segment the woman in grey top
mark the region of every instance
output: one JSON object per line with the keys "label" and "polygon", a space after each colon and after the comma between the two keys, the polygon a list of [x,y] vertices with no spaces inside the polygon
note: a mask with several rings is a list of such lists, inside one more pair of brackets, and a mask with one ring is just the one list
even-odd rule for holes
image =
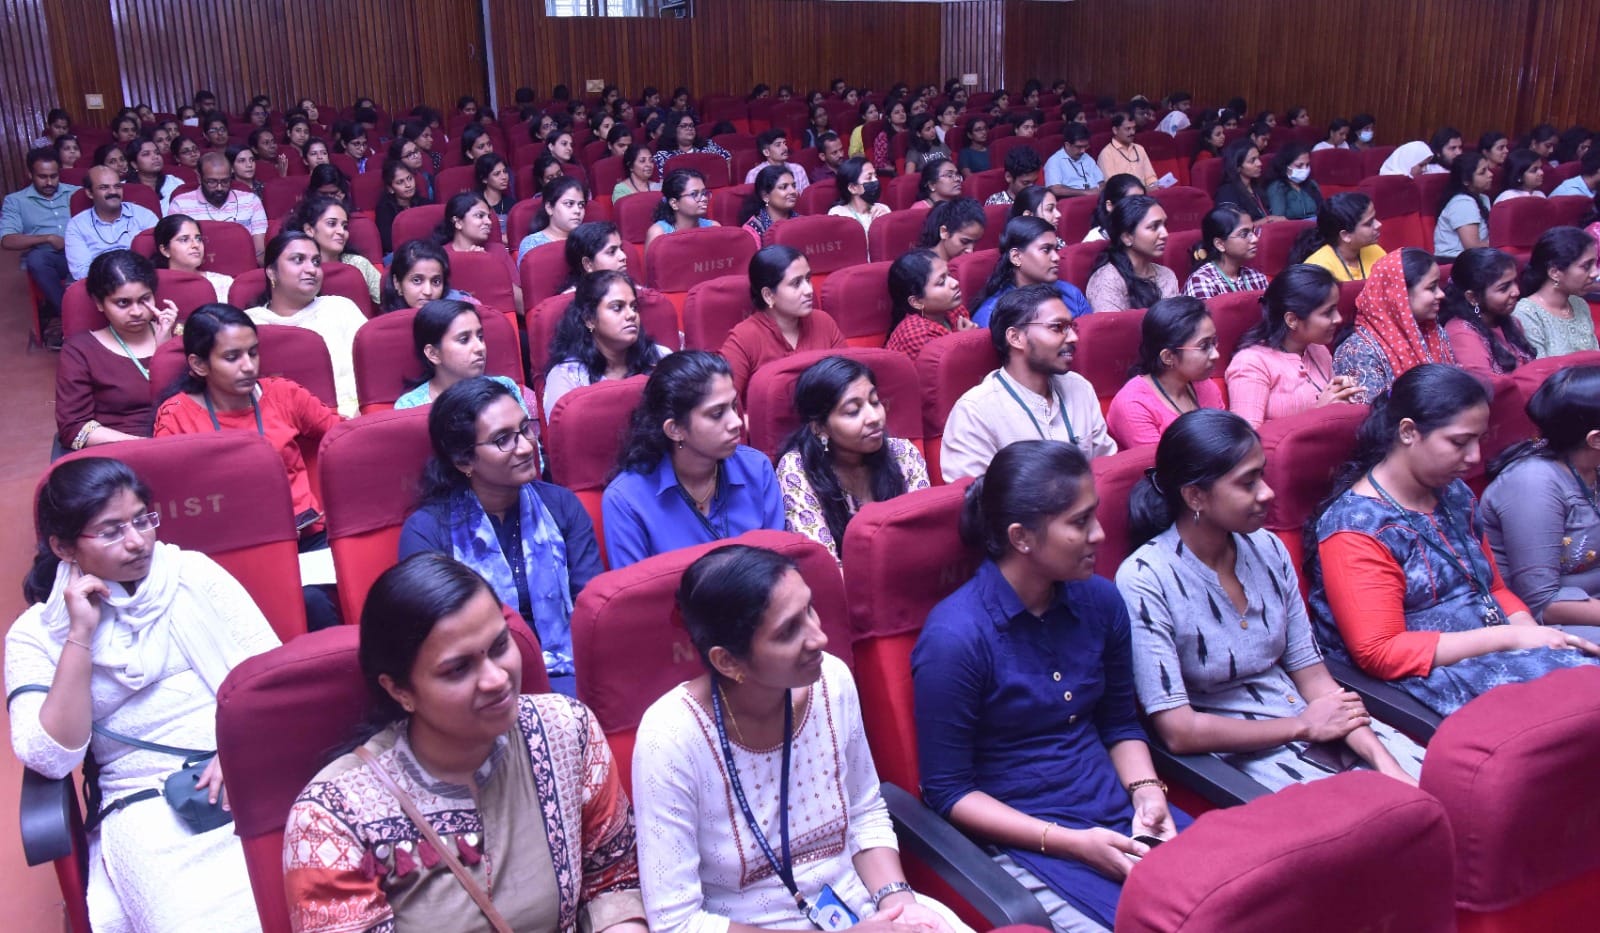
{"label": "woman in grey top", "polygon": [[1520,282],[1522,297],[1512,313],[1539,357],[1559,356],[1581,351],[1600,349],[1586,295],[1596,285],[1596,245],[1593,237],[1577,227],[1554,227],[1542,234],[1535,245]]}
{"label": "woman in grey top", "polygon": [[[1596,489],[1600,458],[1600,366],[1567,367],[1550,376],[1527,403],[1527,414],[1540,430],[1541,440],[1521,443],[1505,451],[1491,467],[1492,480],[1481,501],[1481,516],[1495,559],[1512,591],[1525,602],[1536,620],[1572,631],[1572,626],[1600,626],[1600,516],[1600,496]],[[1576,633],[1589,638],[1593,633],[1579,629]]]}
{"label": "woman in grey top", "polygon": [[1423,750],[1391,728],[1372,720],[1357,696],[1340,688],[1327,672],[1315,642],[1290,556],[1274,534],[1261,528],[1274,495],[1263,479],[1265,459],[1258,437],[1241,417],[1221,410],[1203,409],[1182,415],[1162,434],[1154,467],[1134,489],[1130,501],[1133,541],[1142,542],[1119,568],[1116,581],[1132,618],[1133,664],[1138,697],[1158,735],[1172,751],[1182,754],[1213,753],[1271,790],[1359,767],[1369,767],[1415,785]]}

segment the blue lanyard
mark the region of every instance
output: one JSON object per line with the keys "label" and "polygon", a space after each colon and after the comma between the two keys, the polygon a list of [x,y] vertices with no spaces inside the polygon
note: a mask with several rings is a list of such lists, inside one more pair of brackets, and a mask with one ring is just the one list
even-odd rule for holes
{"label": "blue lanyard", "polygon": [[788,797],[793,725],[793,708],[791,691],[785,690],[784,741],[782,751],[780,794],[780,840],[783,858],[780,862],[748,803],[733,756],[724,721],[724,710],[717,677],[714,673],[711,677],[710,692],[718,738],[732,789],[740,809],[756,841],[775,873],[794,897],[796,905],[803,913],[810,914],[811,908],[799,890],[793,874],[788,817]]}
{"label": "blue lanyard", "polygon": [[[1417,535],[1424,545],[1460,569],[1468,580],[1479,599],[1485,624],[1490,625],[1504,624],[1504,618],[1492,594],[1492,574],[1484,574],[1472,557],[1473,538],[1458,527],[1448,507],[1444,508],[1445,531],[1441,532],[1430,522],[1420,522],[1414,519],[1411,511],[1400,505],[1369,470],[1366,479],[1384,500],[1398,511],[1402,519]],[[1461,538],[1461,542],[1451,540],[1452,535]],[[1459,545],[1463,550],[1458,554],[1454,549]],[[1444,538],[1442,544],[1436,537]]]}

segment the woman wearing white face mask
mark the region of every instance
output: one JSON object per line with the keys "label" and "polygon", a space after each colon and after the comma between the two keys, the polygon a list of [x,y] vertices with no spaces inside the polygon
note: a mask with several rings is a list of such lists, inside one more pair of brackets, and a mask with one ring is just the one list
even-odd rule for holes
{"label": "woman wearing white face mask", "polygon": [[1317,183],[1311,179],[1310,150],[1302,144],[1294,143],[1286,146],[1278,152],[1274,160],[1273,169],[1274,180],[1266,188],[1269,214],[1292,220],[1314,218],[1323,199]]}
{"label": "woman wearing white face mask", "polygon": [[1352,150],[1361,151],[1372,148],[1374,144],[1375,134],[1375,119],[1369,114],[1360,114],[1351,119],[1349,134],[1349,146]]}

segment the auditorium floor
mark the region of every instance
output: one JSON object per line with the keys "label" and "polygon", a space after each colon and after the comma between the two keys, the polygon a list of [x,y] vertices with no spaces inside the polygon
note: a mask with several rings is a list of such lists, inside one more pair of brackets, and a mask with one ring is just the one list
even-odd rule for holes
{"label": "auditorium floor", "polygon": [[[35,484],[48,462],[53,426],[55,354],[37,349],[27,352],[29,289],[14,252],[0,252],[0,295],[12,296],[0,304],[0,372],[8,373],[0,383],[0,436],[10,440],[0,443],[0,502],[7,503],[0,525],[0,620],[12,620],[24,610],[20,582],[34,554],[32,511]],[[31,868],[25,866],[16,821],[21,768],[10,750],[8,719],[0,715],[0,731],[4,747],[0,751],[0,904],[5,904],[5,917],[0,926],[12,933],[56,933],[66,928],[59,890],[50,866]]]}

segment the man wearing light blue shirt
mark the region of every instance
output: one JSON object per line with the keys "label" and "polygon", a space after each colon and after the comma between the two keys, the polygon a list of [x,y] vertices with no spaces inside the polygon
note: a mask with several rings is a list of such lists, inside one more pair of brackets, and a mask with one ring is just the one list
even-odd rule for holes
{"label": "man wearing light blue shirt", "polygon": [[27,161],[31,186],[6,196],[0,209],[0,248],[23,252],[22,264],[46,301],[59,310],[69,276],[64,239],[71,196],[79,187],[59,182],[59,158],[52,148],[38,148],[28,152]]}
{"label": "man wearing light blue shirt", "polygon": [[123,182],[111,168],[97,165],[88,172],[87,181],[92,207],[72,217],[67,224],[65,235],[66,256],[71,278],[77,280],[85,277],[94,258],[111,250],[129,248],[138,232],[155,227],[158,218],[146,208],[123,201]]}
{"label": "man wearing light blue shirt", "polygon": [[1600,186],[1600,146],[1592,147],[1581,160],[1579,174],[1561,183],[1552,193],[1552,197],[1569,196],[1578,196],[1593,199]]}
{"label": "man wearing light blue shirt", "polygon": [[1087,154],[1090,135],[1086,125],[1070,123],[1065,126],[1062,149],[1047,159],[1044,168],[1044,184],[1058,198],[1090,196],[1098,195],[1104,182],[1104,175],[1096,161]]}

